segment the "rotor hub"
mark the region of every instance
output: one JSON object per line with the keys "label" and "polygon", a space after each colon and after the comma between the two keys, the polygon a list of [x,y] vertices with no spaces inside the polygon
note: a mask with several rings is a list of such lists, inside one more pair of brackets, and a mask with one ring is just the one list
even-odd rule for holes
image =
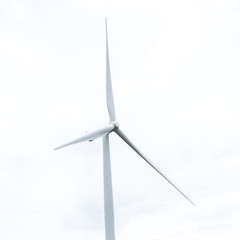
{"label": "rotor hub", "polygon": [[116,121],[114,121],[110,123],[114,125],[114,129],[118,129],[119,127],[119,123]]}

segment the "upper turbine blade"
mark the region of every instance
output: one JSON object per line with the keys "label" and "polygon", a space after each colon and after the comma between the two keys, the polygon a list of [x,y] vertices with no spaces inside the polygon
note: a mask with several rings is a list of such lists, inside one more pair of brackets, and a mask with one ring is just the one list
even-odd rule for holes
{"label": "upper turbine blade", "polygon": [[146,156],[139,150],[134,145],[120,129],[119,128],[114,130],[131,148],[137,153],[152,167],[163,177],[178,191],[192,204],[195,206],[195,205],[183,192],[172,183],[166,175],[162,172],[151,162],[147,156]]}
{"label": "upper turbine blade", "polygon": [[87,133],[81,137],[77,139],[62,145],[58,147],[54,148],[54,150],[57,150],[64,147],[78,143],[86,141],[92,141],[100,137],[102,137],[109,133],[110,132],[114,129],[114,125],[112,124],[110,124],[100,129]]}
{"label": "upper turbine blade", "polygon": [[107,19],[105,19],[106,23],[106,95],[107,107],[108,109],[110,122],[114,121],[116,120],[115,113],[114,101],[112,87],[111,77],[110,68],[109,53],[108,44],[108,40],[107,23]]}

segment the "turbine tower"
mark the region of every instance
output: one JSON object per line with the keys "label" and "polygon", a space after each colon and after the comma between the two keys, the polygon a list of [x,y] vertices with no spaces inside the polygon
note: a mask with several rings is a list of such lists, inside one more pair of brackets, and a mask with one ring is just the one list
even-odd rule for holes
{"label": "turbine tower", "polygon": [[116,119],[112,86],[110,70],[110,65],[108,43],[107,20],[106,18],[105,22],[106,28],[106,99],[110,122],[105,126],[101,128],[91,132],[87,133],[79,138],[60,146],[55,148],[55,150],[71,145],[82,142],[86,141],[90,142],[98,138],[102,137],[103,143],[103,166],[104,188],[104,204],[105,226],[105,240],[115,240],[114,208],[113,201],[112,185],[111,166],[110,157],[109,138],[109,134],[113,132],[115,133],[124,141],[143,159],[168,182],[184,197],[192,204],[194,204],[171,180],[161,171],[160,171],[156,165],[154,165],[146,155],[142,153],[124,133],[119,127],[119,125]]}

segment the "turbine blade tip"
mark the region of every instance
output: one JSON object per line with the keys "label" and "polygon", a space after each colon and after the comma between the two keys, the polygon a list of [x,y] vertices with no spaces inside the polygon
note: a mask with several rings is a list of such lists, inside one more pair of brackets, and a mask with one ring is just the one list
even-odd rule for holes
{"label": "turbine blade tip", "polygon": [[191,200],[192,205],[195,207],[196,207],[195,202],[194,204]]}
{"label": "turbine blade tip", "polygon": [[65,145],[60,146],[56,147],[55,146],[54,150],[58,150],[65,147]]}

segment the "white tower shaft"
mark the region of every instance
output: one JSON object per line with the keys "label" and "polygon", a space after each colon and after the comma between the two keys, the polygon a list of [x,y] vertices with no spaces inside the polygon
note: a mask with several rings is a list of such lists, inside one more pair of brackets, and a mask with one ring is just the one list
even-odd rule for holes
{"label": "white tower shaft", "polygon": [[115,234],[114,213],[113,197],[112,186],[111,165],[110,158],[109,137],[108,133],[107,135],[103,137],[103,166],[104,186],[104,204],[105,224],[105,239],[108,240],[115,240]]}

